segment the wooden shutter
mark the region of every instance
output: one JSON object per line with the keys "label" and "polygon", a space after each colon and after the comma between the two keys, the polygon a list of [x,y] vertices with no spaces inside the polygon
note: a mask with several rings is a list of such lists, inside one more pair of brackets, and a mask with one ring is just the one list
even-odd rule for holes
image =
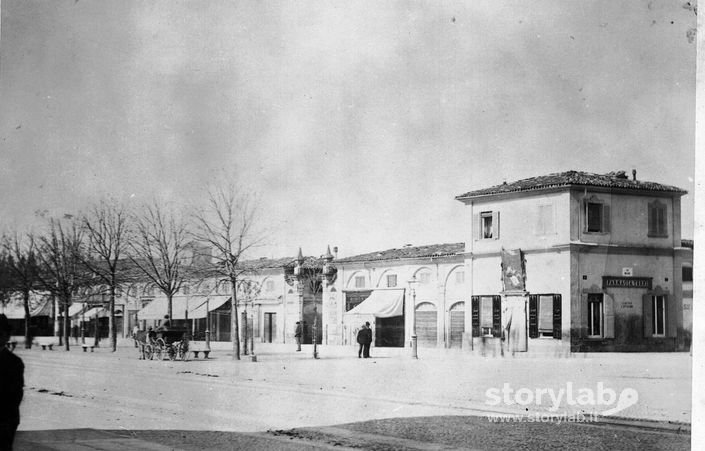
{"label": "wooden shutter", "polygon": [[500,221],[499,212],[495,210],[492,214],[493,228],[493,237],[495,240],[499,239],[500,233]]}
{"label": "wooden shutter", "polygon": [[562,339],[562,298],[560,294],[554,294],[553,299],[553,339]]}
{"label": "wooden shutter", "polygon": [[475,241],[482,239],[482,230],[481,217],[479,213],[475,213],[474,215],[473,213],[473,221],[472,225],[473,233],[473,237]]}
{"label": "wooden shutter", "polygon": [[644,295],[642,298],[642,312],[644,335],[645,338],[653,336],[653,320],[652,299],[652,295]]}
{"label": "wooden shutter", "polygon": [[610,221],[611,223],[610,214],[610,206],[608,205],[603,205],[602,210],[603,215],[602,216],[602,230],[600,230],[604,233],[609,233],[610,231]]}
{"label": "wooden shutter", "polygon": [[538,295],[529,295],[529,338],[539,338],[538,321]]}
{"label": "wooden shutter", "polygon": [[657,214],[655,206],[652,202],[648,206],[648,234],[649,236],[657,233],[656,220]]}
{"label": "wooden shutter", "polygon": [[584,292],[581,296],[580,308],[581,316],[580,328],[579,331],[580,337],[585,338],[588,336],[588,315],[589,317],[588,302],[589,296]]}
{"label": "wooden shutter", "polygon": [[502,337],[502,329],[501,306],[501,296],[493,296],[492,301],[492,305],[493,319],[492,323],[493,327],[493,337]]}
{"label": "wooden shutter", "polygon": [[472,337],[480,337],[480,296],[471,296],[471,315],[472,315],[471,319]]}
{"label": "wooden shutter", "polygon": [[615,333],[614,331],[615,327],[614,302],[611,296],[604,294],[603,297],[603,334],[604,338],[614,338]]}

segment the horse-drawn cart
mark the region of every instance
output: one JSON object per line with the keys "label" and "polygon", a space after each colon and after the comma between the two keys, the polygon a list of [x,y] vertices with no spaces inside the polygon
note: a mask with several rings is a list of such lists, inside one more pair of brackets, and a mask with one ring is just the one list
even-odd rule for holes
{"label": "horse-drawn cart", "polygon": [[144,359],[173,360],[188,360],[192,357],[189,348],[189,344],[188,331],[184,329],[171,329],[169,330],[145,331],[138,331],[134,338],[137,343],[140,354],[140,358]]}

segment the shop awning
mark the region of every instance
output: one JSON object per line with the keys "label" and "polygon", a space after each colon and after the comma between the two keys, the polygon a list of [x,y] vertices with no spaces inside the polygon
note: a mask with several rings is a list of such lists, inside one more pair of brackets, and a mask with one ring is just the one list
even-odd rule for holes
{"label": "shop awning", "polygon": [[373,315],[376,317],[385,318],[403,315],[404,289],[398,289],[396,290],[374,290],[370,296],[354,308],[347,312],[347,314],[364,314]]}
{"label": "shop awning", "polygon": [[[24,309],[23,300],[14,298],[6,305],[0,305],[0,312],[6,315],[10,319],[25,319],[25,314]],[[50,316],[52,306],[50,298],[45,298],[37,301],[32,299],[30,302],[30,317],[43,316]]]}
{"label": "shop awning", "polygon": [[206,308],[211,312],[227,303],[231,301],[231,297],[227,296],[213,296],[206,302],[205,298],[196,298],[191,300],[197,307],[189,311],[189,319],[200,319],[206,317]]}
{"label": "shop awning", "polygon": [[69,312],[68,312],[70,317],[73,317],[77,315],[83,310],[84,306],[84,304],[78,303],[73,303],[69,308]]}
{"label": "shop awning", "polygon": [[[184,297],[174,297],[172,300],[172,319],[177,320],[182,320],[186,319],[186,310],[189,309],[188,319],[198,318],[191,315],[192,311],[204,301],[201,297],[194,298]],[[138,320],[162,320],[168,313],[168,304],[166,298],[156,298],[137,313]]]}

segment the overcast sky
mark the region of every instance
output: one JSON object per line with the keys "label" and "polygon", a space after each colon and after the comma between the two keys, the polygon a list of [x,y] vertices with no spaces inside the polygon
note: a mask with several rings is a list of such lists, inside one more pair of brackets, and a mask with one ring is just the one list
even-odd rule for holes
{"label": "overcast sky", "polygon": [[[261,195],[263,215],[273,234],[263,256],[294,256],[300,244],[309,256],[323,253],[327,244],[340,246],[340,256],[401,246],[463,241],[463,208],[454,195],[508,181],[572,169],[600,173],[637,168],[639,178],[678,186],[692,193],[694,186],[695,45],[686,36],[696,17],[678,1],[617,1],[327,2],[285,2],[93,1],[89,0],[45,1],[1,0],[0,71],[0,223],[19,228],[32,223],[36,209],[58,214],[77,211],[106,192],[138,204],[159,195],[185,204],[203,199],[202,190],[208,181],[225,175]],[[693,235],[693,195],[683,201],[683,237]]]}

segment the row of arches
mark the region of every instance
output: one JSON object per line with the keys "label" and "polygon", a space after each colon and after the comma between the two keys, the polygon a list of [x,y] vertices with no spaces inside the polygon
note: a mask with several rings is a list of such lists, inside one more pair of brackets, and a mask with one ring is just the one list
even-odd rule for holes
{"label": "row of arches", "polygon": [[419,346],[434,347],[438,345],[439,335],[439,323],[445,326],[443,336],[447,342],[448,347],[454,348],[458,348],[462,347],[462,336],[465,329],[465,301],[457,301],[453,303],[444,317],[439,318],[439,313],[435,303],[424,301],[417,304],[416,309],[416,329]]}
{"label": "row of arches", "polygon": [[423,266],[412,271],[408,278],[402,277],[408,271],[399,271],[392,269],[387,269],[378,275],[374,275],[371,271],[361,270],[354,271],[349,275],[345,281],[345,289],[351,289],[407,287],[409,280],[407,279],[415,278],[420,288],[427,284],[436,285],[440,285],[451,287],[456,285],[463,286],[465,281],[464,265],[459,264],[451,268],[447,273],[438,275],[438,280],[434,280],[434,271],[431,267]]}

